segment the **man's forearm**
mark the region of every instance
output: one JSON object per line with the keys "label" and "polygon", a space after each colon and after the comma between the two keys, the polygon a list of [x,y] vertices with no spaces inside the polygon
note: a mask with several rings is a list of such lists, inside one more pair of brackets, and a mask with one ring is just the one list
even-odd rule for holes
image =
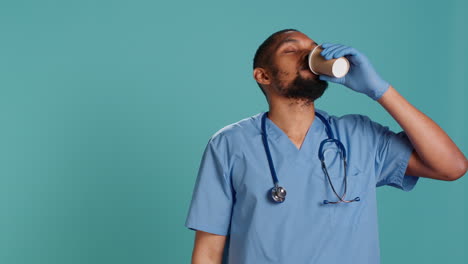
{"label": "man's forearm", "polygon": [[465,173],[468,161],[461,151],[445,132],[432,120],[413,106],[391,86],[378,101],[398,123],[406,133],[419,156],[426,166],[438,173],[452,177]]}

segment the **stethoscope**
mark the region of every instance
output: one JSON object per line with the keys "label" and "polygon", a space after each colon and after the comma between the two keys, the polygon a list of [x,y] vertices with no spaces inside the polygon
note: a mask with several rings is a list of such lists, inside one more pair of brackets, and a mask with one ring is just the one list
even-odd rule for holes
{"label": "stethoscope", "polygon": [[[343,200],[346,194],[347,184],[347,171],[346,152],[344,146],[340,140],[334,138],[333,133],[329,124],[323,116],[317,112],[314,113],[325,125],[328,138],[324,140],[320,143],[318,154],[319,158],[321,162],[323,172],[327,177],[330,185],[334,193],[338,198],[339,200],[334,202],[326,200],[323,201],[323,204],[335,204],[343,202],[348,203],[356,201],[360,201],[360,197],[357,197],[351,200]],[[343,161],[345,186],[343,195],[340,197],[335,190],[335,189],[329,176],[325,162],[323,150],[324,145],[329,142],[333,142],[337,145],[340,155],[341,160]],[[286,191],[284,187],[279,186],[278,180],[271,156],[269,147],[267,137],[265,126],[266,119],[268,112],[265,112],[262,118],[262,136],[265,149],[267,156],[270,169],[274,183],[275,187],[271,188],[271,196],[274,202],[280,203],[284,202],[286,195]]]}

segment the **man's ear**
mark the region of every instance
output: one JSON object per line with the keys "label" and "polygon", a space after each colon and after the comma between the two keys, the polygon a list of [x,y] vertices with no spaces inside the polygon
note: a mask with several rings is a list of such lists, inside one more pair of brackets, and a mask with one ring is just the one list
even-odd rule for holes
{"label": "man's ear", "polygon": [[271,79],[267,71],[263,68],[258,67],[254,69],[253,74],[254,79],[259,83],[263,85],[268,85],[271,83]]}

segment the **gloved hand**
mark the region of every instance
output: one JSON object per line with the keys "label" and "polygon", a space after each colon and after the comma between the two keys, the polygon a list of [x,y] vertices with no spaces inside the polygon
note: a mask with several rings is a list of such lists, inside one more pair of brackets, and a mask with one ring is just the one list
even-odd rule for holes
{"label": "gloved hand", "polygon": [[340,78],[337,78],[325,75],[320,75],[319,79],[344,85],[354,91],[366,94],[374,100],[378,100],[389,88],[389,83],[384,80],[379,76],[366,56],[357,50],[351,47],[338,44],[324,43],[320,46],[324,49],[320,54],[328,60],[334,58],[338,58],[344,56],[347,58],[350,63],[350,68],[348,73],[344,76]]}

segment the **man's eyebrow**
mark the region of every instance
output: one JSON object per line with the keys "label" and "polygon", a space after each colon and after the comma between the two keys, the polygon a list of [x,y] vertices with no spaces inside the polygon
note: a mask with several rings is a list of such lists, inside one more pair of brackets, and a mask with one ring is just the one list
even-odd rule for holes
{"label": "man's eyebrow", "polygon": [[284,39],[280,42],[278,43],[277,48],[278,49],[282,47],[284,45],[291,42],[300,42],[296,39],[291,38],[288,38]]}
{"label": "man's eyebrow", "polygon": [[[295,42],[295,43],[299,42],[299,40],[291,38],[287,38],[283,40],[279,43],[278,42],[277,49],[281,48],[284,45],[288,43]],[[318,45],[314,40],[312,43],[313,44]]]}

